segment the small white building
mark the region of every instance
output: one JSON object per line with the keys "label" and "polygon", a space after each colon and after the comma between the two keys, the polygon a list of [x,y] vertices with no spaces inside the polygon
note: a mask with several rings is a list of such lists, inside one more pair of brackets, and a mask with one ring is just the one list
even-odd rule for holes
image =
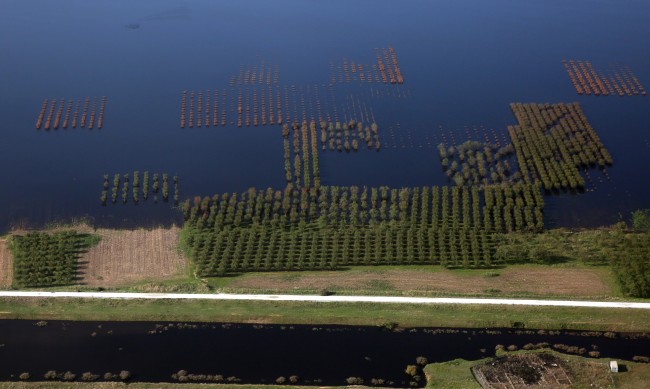
{"label": "small white building", "polygon": [[618,373],[618,366],[617,361],[611,361],[609,362],[610,372],[614,373]]}

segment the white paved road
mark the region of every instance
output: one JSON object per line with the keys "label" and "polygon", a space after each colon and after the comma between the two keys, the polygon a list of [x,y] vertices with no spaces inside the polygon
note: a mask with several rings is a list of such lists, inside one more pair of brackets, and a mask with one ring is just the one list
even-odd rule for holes
{"label": "white paved road", "polygon": [[334,295],[330,296],[308,295],[296,295],[238,294],[188,294],[166,293],[133,293],[111,292],[53,292],[31,291],[0,291],[0,297],[45,298],[87,298],[120,299],[144,299],[233,300],[276,301],[315,302],[346,302],[369,303],[429,304],[457,304],[545,306],[576,307],[617,308],[650,309],[650,303],[635,302],[583,301],[560,300],[501,299],[483,298],[439,298],[417,297],[379,296],[354,296]]}

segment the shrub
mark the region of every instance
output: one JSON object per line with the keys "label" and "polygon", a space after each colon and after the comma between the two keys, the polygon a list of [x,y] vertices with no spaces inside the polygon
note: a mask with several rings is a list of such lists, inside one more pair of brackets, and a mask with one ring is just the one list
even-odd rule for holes
{"label": "shrub", "polygon": [[72,381],[76,378],[76,374],[73,373],[69,371],[67,371],[63,374],[62,379],[62,380],[67,381]]}
{"label": "shrub", "polygon": [[632,360],[635,362],[648,363],[650,363],[650,357],[644,356],[633,356]]}
{"label": "shrub", "polygon": [[24,372],[20,374],[19,377],[20,380],[29,380],[30,376],[31,375],[27,372]]}
{"label": "shrub", "polygon": [[296,375],[292,375],[289,377],[289,381],[294,384],[298,382],[299,381],[299,377]]}
{"label": "shrub", "polygon": [[405,372],[406,374],[412,377],[416,376],[418,372],[418,369],[416,365],[407,365]]}
{"label": "shrub", "polygon": [[285,383],[286,382],[286,378],[283,376],[279,376],[281,377],[276,378],[275,382],[280,385]]}
{"label": "shrub", "polygon": [[58,375],[56,371],[54,370],[49,370],[44,374],[44,378],[47,380],[52,380],[56,379]]}
{"label": "shrub", "polygon": [[120,380],[125,381],[129,380],[131,378],[131,374],[129,371],[123,370],[119,373],[119,376]]}
{"label": "shrub", "polygon": [[92,374],[91,372],[83,372],[81,376],[81,380],[86,382],[95,381],[99,378],[99,375]]}
{"label": "shrub", "polygon": [[346,378],[347,385],[362,385],[363,383],[363,379],[360,377],[354,377],[353,376]]}
{"label": "shrub", "polygon": [[612,250],[612,270],[623,293],[630,296],[639,297],[650,297],[650,264],[647,259],[647,253],[650,252],[650,233],[642,233],[619,237],[625,240],[625,244],[617,250]]}
{"label": "shrub", "polygon": [[641,232],[646,232],[650,231],[650,209],[643,209],[632,212],[632,225],[635,230]]}
{"label": "shrub", "polygon": [[422,356],[418,356],[416,359],[416,363],[419,365],[423,366],[427,364],[428,363],[428,359],[426,357]]}
{"label": "shrub", "polygon": [[552,258],[552,254],[547,248],[540,246],[533,246],[528,253],[529,258],[531,262],[536,263],[544,264],[550,262]]}
{"label": "shrub", "polygon": [[382,325],[384,328],[390,331],[393,331],[398,328],[399,324],[395,322],[387,322]]}

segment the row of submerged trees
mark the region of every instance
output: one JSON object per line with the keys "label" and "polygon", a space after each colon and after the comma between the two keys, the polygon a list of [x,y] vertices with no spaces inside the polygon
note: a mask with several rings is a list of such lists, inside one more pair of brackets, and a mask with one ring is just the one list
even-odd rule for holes
{"label": "row of submerged trees", "polygon": [[[382,147],[379,140],[378,127],[376,123],[365,125],[361,122],[352,119],[347,122],[336,122],[320,121],[320,139],[323,150],[338,151],[344,151],[348,152],[353,151],[357,152],[364,143],[368,149],[374,149],[378,150]],[[315,122],[311,124],[315,127]]]}
{"label": "row of submerged trees", "polygon": [[437,146],[442,167],[447,177],[459,186],[485,186],[502,183],[517,182],[521,181],[521,174],[511,167],[510,160],[514,152],[514,145],[499,146],[494,144],[469,140],[461,144],[447,147],[446,143],[441,143]]}
{"label": "row of submerged trees", "polygon": [[285,178],[287,182],[298,187],[320,187],[320,174],[319,159],[316,135],[316,126],[314,121],[308,126],[306,121],[303,121],[302,125],[295,123],[290,127],[285,124],[282,128]]}
{"label": "row of submerged trees", "polygon": [[80,254],[97,241],[91,236],[70,231],[65,231],[53,234],[34,232],[23,235],[12,236],[10,246],[14,259],[14,275],[13,286],[18,287],[33,287],[64,285],[76,283],[77,261]]}
{"label": "row of submerged trees", "polygon": [[511,108],[520,125],[509,126],[508,131],[514,146],[521,175],[526,182],[539,182],[546,191],[565,189],[579,190],[584,187],[585,181],[577,168],[582,167],[595,167],[605,168],[613,163],[613,159],[594,130],[589,124],[578,103],[570,104],[530,104],[512,103]]}
{"label": "row of submerged trees", "polygon": [[614,68],[610,69],[609,75],[605,75],[602,71],[598,71],[589,61],[573,60],[563,60],[562,62],[572,83],[578,94],[595,95],[611,95],[628,96],[639,95],[646,96],[647,93],[643,86],[633,72],[626,66],[622,66],[618,69]]}
{"label": "row of submerged trees", "polygon": [[93,98],[93,104],[88,121],[88,113],[90,106],[90,97],[86,97],[83,106],[81,100],[77,100],[76,107],[73,112],[73,100],[69,100],[66,105],[66,100],[62,99],[57,103],[57,99],[52,99],[50,104],[47,98],[43,101],[35,126],[36,129],[44,128],[45,130],[62,128],[67,129],[69,124],[72,128],[76,128],[79,121],[80,109],[81,111],[80,127],[87,127],[91,130],[95,124],[95,118],[97,117],[96,126],[101,129],[103,126],[104,115],[106,103],[106,97],[102,95],[101,99],[98,114],[97,113],[97,97]]}
{"label": "row of submerged trees", "polygon": [[376,47],[376,63],[369,64],[355,63],[355,61],[349,61],[344,58],[342,63],[336,66],[337,74],[334,73],[334,64],[330,62],[330,69],[332,72],[330,82],[333,84],[337,82],[341,83],[344,82],[348,83],[354,81],[366,82],[370,83],[374,82],[388,84],[404,84],[404,78],[400,68],[394,48],[388,46],[388,49],[384,48],[380,49]]}
{"label": "row of submerged trees", "polygon": [[289,184],[283,191],[249,189],[246,193],[227,193],[186,202],[183,207],[186,220],[182,243],[189,256],[196,262],[199,274],[207,276],[249,271],[280,270],[329,269],[353,265],[407,264],[440,264],[446,266],[484,267],[494,264],[491,234],[509,231],[538,231],[543,227],[542,216],[543,200],[538,187],[523,184],[512,187],[493,186],[484,189],[452,187],[393,188],[339,187],[299,188]]}
{"label": "row of submerged trees", "polygon": [[[151,177],[149,171],[145,171],[141,176],[139,171],[134,171],[131,177],[128,173],[122,174],[114,174],[112,180],[112,186],[109,180],[110,176],[106,173],[103,177],[103,188],[100,198],[101,204],[105,206],[108,202],[109,190],[111,196],[110,200],[112,204],[116,203],[121,192],[121,202],[126,204],[130,197],[136,205],[140,202],[141,194],[144,201],[148,200],[151,191],[154,195],[154,201],[157,201],[159,192],[164,202],[169,201],[170,189],[169,175],[166,173],[154,173]],[[174,202],[178,205],[179,199],[179,181],[178,176],[173,176],[172,179],[174,192],[173,197]]]}

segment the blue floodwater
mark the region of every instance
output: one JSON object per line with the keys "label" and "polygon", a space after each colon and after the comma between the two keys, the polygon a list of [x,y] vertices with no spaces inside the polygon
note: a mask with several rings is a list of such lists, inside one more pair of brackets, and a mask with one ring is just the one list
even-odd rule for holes
{"label": "blue floodwater", "polygon": [[[242,67],[257,66],[262,61],[279,66],[278,86],[329,87],[330,63],[341,64],[344,58],[366,64],[375,62],[375,48],[394,47],[406,82],[398,87],[354,83],[332,85],[341,117],[346,97],[352,94],[372,109],[380,128],[381,151],[351,153],[323,152],[320,159],[324,185],[445,185],[435,147],[443,133],[465,141],[466,127],[492,129],[499,136],[506,134],[506,126],[517,123],[508,106],[512,102],[580,102],[589,120],[613,156],[614,163],[605,176],[592,169],[585,194],[547,197],[548,226],[589,226],[613,223],[628,216],[632,210],[650,207],[650,186],[645,167],[650,165],[650,97],[577,96],[560,61],[564,59],[588,60],[603,69],[612,63],[625,63],[650,90],[650,52],[648,47],[650,4],[646,1],[583,1],[447,0],[433,1],[343,0],[162,1],[0,0],[0,164],[2,171],[0,198],[0,231],[16,224],[36,225],[85,217],[99,225],[130,226],[180,222],[180,214],[164,203],[100,205],[102,175],[146,170],[180,176],[181,199],[244,190],[250,186],[283,188],[282,140],[278,126],[179,129],[181,90],[229,89],[229,80]],[[34,126],[43,99],[78,99],[108,96],[103,129],[36,130]],[[400,94],[400,98],[372,95],[377,92]]]}
{"label": "blue floodwater", "polygon": [[1,320],[0,325],[0,363],[0,381],[16,381],[20,372],[29,372],[32,380],[42,380],[44,373],[51,370],[76,373],[78,381],[83,371],[99,374],[129,370],[133,381],[158,382],[174,382],[171,375],[182,369],[194,374],[218,374],[238,377],[243,383],[272,384],[278,376],[299,375],[301,384],[343,385],[347,377],[361,377],[368,385],[372,378],[381,378],[394,383],[381,386],[409,388],[409,378],[403,373],[406,366],[415,362],[418,356],[425,356],[429,362],[445,362],[458,358],[474,360],[492,356],[497,345],[515,345],[520,348],[527,344],[545,342],[583,348],[587,351],[598,350],[602,358],[631,360],[635,355],[647,355],[650,339],[632,334],[617,334],[613,339],[602,334],[577,331],[558,331],[553,335],[532,330],[500,329],[457,329],[413,328],[388,331],[380,326],[370,327],[354,326],[266,325],[205,323],[50,321],[44,326],[37,326],[35,321]]}

